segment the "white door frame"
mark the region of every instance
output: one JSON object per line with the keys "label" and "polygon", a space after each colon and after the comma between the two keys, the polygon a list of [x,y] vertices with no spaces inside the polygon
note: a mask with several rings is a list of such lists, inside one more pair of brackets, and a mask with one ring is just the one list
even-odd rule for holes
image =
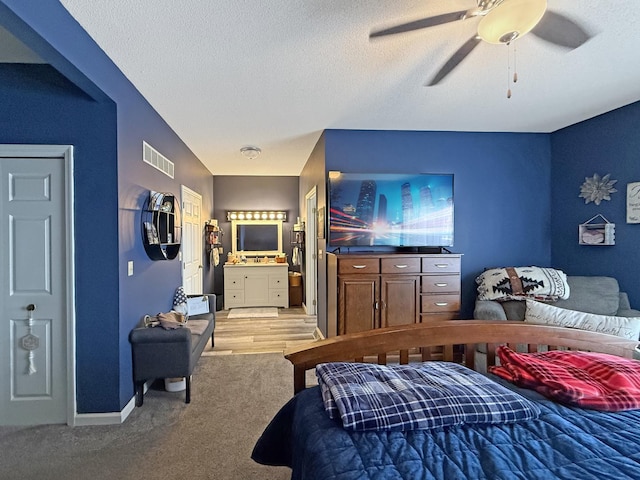
{"label": "white door frame", "polygon": [[66,327],[67,345],[66,367],[67,377],[67,425],[75,425],[76,411],[76,379],[75,375],[76,369],[75,361],[76,355],[75,328],[76,321],[75,316],[75,246],[73,201],[74,197],[73,180],[73,145],[0,145],[0,157],[19,158],[64,158],[65,210],[66,238],[73,241],[66,241],[66,317],[67,323]]}
{"label": "white door frame", "polygon": [[305,310],[307,315],[317,315],[317,216],[317,188],[315,185],[305,196],[306,213],[305,252],[305,282],[306,286],[305,299]]}

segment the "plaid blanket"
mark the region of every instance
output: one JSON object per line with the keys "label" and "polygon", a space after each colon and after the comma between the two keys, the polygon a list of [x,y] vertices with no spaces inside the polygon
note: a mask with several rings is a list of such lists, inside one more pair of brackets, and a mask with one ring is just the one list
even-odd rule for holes
{"label": "plaid blanket", "polygon": [[567,404],[604,411],[620,411],[640,408],[640,361],[605,354],[574,351],[552,351],[527,354],[515,352],[506,346],[501,346],[496,349],[501,365],[489,368],[491,372],[522,387],[535,390],[551,399]]}
{"label": "plaid blanket", "polygon": [[448,362],[426,362],[421,364],[384,366],[371,364],[335,362],[317,365],[316,370],[326,410],[332,418],[340,418],[345,429],[358,431],[379,430],[405,431],[477,423],[488,424],[509,423],[536,418],[539,414],[539,409],[534,403],[483,375],[460,365]]}

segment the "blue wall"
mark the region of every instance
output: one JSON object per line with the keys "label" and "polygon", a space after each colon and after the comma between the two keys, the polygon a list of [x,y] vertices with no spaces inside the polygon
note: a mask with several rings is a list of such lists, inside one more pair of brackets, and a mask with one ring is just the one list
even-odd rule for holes
{"label": "blue wall", "polygon": [[326,171],[389,173],[454,173],[455,233],[453,252],[462,253],[462,318],[472,318],[475,295],[475,277],[486,267],[527,264],[547,266],[551,263],[550,219],[551,195],[550,185],[551,155],[549,135],[540,134],[434,132],[329,130],[324,133]]}
{"label": "blue wall", "polygon": [[[76,145],[75,208],[76,219],[77,409],[80,413],[120,411],[132,397],[131,352],[127,336],[144,314],[170,310],[174,290],[181,282],[180,261],[150,261],[143,250],[139,212],[150,190],[165,191],[180,195],[180,184],[203,194],[203,219],[209,218],[213,212],[213,177],[210,173],[57,0],[26,2],[19,0],[0,0],[0,23],[39,55],[62,75],[53,74],[48,66],[43,78],[37,74],[23,85],[7,84],[0,88],[0,94],[12,107],[2,119],[4,132],[0,132],[0,141],[11,143],[67,143]],[[172,179],[142,162],[142,141],[147,142],[176,164],[176,176]],[[214,278],[211,274],[205,278],[204,291],[209,292]],[[127,277],[127,263],[134,260],[134,276]],[[15,75],[5,69],[5,75]]]}
{"label": "blue wall", "polygon": [[[552,211],[552,263],[572,275],[608,275],[617,278],[622,291],[626,291],[630,297],[631,305],[638,308],[640,304],[640,287],[637,274],[640,270],[640,224],[626,224],[626,183],[640,181],[640,103],[635,103],[555,132],[551,135],[552,155]],[[614,246],[587,246],[578,244],[578,226],[597,214],[601,214],[608,220],[616,224]],[[594,203],[585,204],[584,199],[578,197],[580,188],[586,177],[592,177],[595,172],[600,175],[611,174],[611,179],[618,180],[614,186],[618,191],[612,194],[610,201],[603,201],[599,206]]]}
{"label": "blue wall", "polygon": [[117,198],[116,145],[115,105],[111,101],[95,102],[48,65],[13,65],[1,64],[0,69],[0,104],[2,108],[0,119],[0,143],[33,144],[74,144],[74,168],[76,255],[76,285],[77,385],[78,399],[91,404],[95,411],[109,411],[114,409],[114,399],[100,393],[117,391],[119,384],[118,372],[112,368],[118,361],[117,211],[113,199]]}

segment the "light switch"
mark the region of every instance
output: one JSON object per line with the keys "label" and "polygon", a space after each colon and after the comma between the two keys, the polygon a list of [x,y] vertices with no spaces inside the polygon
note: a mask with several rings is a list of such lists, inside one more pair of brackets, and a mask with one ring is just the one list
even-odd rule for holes
{"label": "light switch", "polygon": [[128,261],[128,276],[133,276],[134,270],[134,265],[133,261]]}

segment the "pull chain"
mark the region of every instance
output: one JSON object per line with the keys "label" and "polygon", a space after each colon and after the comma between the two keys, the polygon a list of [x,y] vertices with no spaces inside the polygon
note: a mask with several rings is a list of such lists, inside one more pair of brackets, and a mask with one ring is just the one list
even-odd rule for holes
{"label": "pull chain", "polygon": [[511,75],[510,73],[511,69],[510,60],[510,46],[511,42],[510,42],[508,43],[507,44],[507,98],[510,99],[512,94],[510,86],[510,79]]}
{"label": "pull chain", "polygon": [[516,84],[518,80],[517,67],[517,62],[516,47],[514,43],[513,48],[513,71],[514,69],[513,77],[511,77],[511,57],[510,53],[511,43],[510,41],[507,45],[507,98],[510,99],[512,95],[511,87],[510,86],[511,80]]}
{"label": "pull chain", "polygon": [[518,81],[517,66],[517,57],[516,52],[517,54],[517,48],[515,44],[514,43],[513,50],[513,60],[514,68],[513,83],[515,83]]}

